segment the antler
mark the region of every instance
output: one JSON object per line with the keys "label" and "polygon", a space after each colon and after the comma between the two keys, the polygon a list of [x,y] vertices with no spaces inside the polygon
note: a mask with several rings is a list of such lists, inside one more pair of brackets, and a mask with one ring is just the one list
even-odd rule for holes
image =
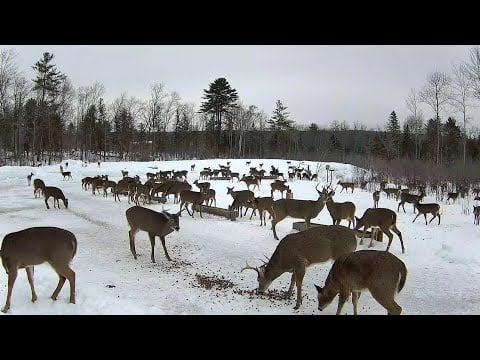
{"label": "antler", "polygon": [[241,273],[242,272],[247,269],[250,269],[255,271],[259,274],[257,275],[260,275],[260,273],[258,269],[254,267],[251,267],[246,260],[246,264],[247,266],[241,269]]}

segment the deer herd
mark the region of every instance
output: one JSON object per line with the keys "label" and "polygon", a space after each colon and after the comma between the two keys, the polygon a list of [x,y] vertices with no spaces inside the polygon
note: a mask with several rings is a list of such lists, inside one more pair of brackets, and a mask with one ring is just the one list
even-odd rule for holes
{"label": "deer herd", "polygon": [[[109,180],[106,174],[81,179],[82,190],[90,189],[95,196],[102,188],[104,197],[108,197],[108,188],[113,195],[114,201],[120,201],[120,195],[125,195],[134,205],[125,211],[130,251],[136,261],[135,236],[140,230],[147,233],[151,244],[151,262],[155,263],[155,238],[159,236],[167,260],[171,262],[165,243],[165,236],[180,229],[180,217],[184,210],[193,218],[196,208],[202,218],[202,204],[216,207],[216,193],[211,182],[198,180],[214,180],[221,174],[223,181],[237,179],[237,183],[244,182],[247,190],[235,190],[235,186],[227,187],[227,195],[231,195],[232,201],[227,210],[237,210],[241,217],[246,216],[248,209],[252,210],[250,218],[258,211],[260,219],[260,227],[266,225],[265,212],[269,213],[273,237],[278,240],[276,225],[287,217],[301,219],[305,222],[306,229],[300,232],[288,234],[279,241],[271,257],[259,267],[247,265],[240,270],[254,270],[257,274],[258,285],[257,294],[265,293],[273,281],[285,273],[292,274],[286,297],[290,298],[296,285],[296,310],[302,305],[302,285],[308,266],[333,261],[323,287],[316,285],[318,304],[318,310],[324,310],[338,294],[337,314],[340,314],[345,302],[351,297],[355,316],[361,291],[369,291],[373,298],[391,314],[400,314],[402,309],[395,301],[395,296],[405,286],[407,271],[405,263],[390,252],[394,233],[398,236],[403,254],[405,250],[402,234],[397,227],[397,213],[391,209],[378,207],[382,191],[388,199],[395,195],[398,202],[397,212],[402,208],[405,214],[405,203],[412,204],[414,213],[418,212],[413,221],[423,214],[427,225],[427,214],[433,215],[429,222],[437,218],[440,226],[440,205],[436,203],[423,203],[426,188],[419,186],[417,195],[405,189],[387,187],[387,182],[380,182],[380,189],[373,191],[373,207],[366,209],[360,218],[356,216],[356,205],[352,202],[334,202],[336,187],[332,189],[331,182],[320,189],[318,183],[315,188],[318,195],[317,200],[293,199],[290,186],[278,168],[271,166],[270,177],[270,196],[256,197],[254,191],[259,190],[266,173],[261,163],[260,170],[250,166],[250,175],[230,171],[230,162],[214,170],[208,168],[198,171],[199,178],[192,183],[200,190],[195,192],[187,181],[188,170],[150,172],[146,173],[147,181],[142,184],[139,176],[129,177],[127,169],[121,171],[121,179],[117,182]],[[25,268],[32,295],[32,303],[37,300],[33,279],[33,266],[48,262],[59,276],[59,282],[51,297],[55,301],[67,278],[70,286],[70,303],[75,303],[75,273],[69,266],[77,250],[77,240],[74,234],[67,230],[54,227],[32,227],[5,235],[0,250],[0,256],[8,278],[7,300],[1,312],[9,311],[13,286],[19,269]],[[43,194],[46,207],[50,209],[48,201],[52,196],[54,208],[60,208],[60,199],[67,210],[69,202],[60,188],[46,185],[42,179],[35,178],[33,182],[34,197]],[[370,248],[379,231],[389,237],[385,251],[358,250],[370,228]],[[160,212],[140,206],[140,199],[145,206],[155,199],[165,204],[169,195],[174,195],[174,204],[179,203],[178,213],[164,210]],[[288,161],[288,180],[318,180],[318,174],[302,168],[291,166]],[[316,218],[325,206],[332,220],[332,225],[312,224],[312,219]],[[355,182],[337,181],[342,190],[354,192]],[[473,206],[474,224],[479,225],[480,215],[480,206]],[[73,180],[72,173],[59,167],[64,180]],[[460,193],[448,192],[446,202],[455,201]],[[27,177],[27,185],[31,186],[32,172]],[[280,192],[280,199],[274,200],[274,192]],[[341,226],[341,220],[348,221],[348,226]],[[361,182],[360,188],[365,189],[367,183]],[[194,163],[190,168],[191,173],[196,168]],[[361,240],[357,246],[357,236]]]}

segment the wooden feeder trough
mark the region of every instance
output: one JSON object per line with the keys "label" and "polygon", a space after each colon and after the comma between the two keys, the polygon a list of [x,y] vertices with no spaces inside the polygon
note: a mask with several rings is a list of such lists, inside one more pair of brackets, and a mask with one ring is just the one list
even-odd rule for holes
{"label": "wooden feeder trough", "polygon": [[210,177],[210,180],[231,180],[231,177],[220,177],[216,176],[218,177]]}
{"label": "wooden feeder trough", "polygon": [[195,211],[200,211],[200,206],[201,208],[202,213],[206,213],[224,217],[232,221],[236,221],[236,219],[239,215],[238,211],[234,210],[230,210],[222,208],[203,205],[195,205]]}

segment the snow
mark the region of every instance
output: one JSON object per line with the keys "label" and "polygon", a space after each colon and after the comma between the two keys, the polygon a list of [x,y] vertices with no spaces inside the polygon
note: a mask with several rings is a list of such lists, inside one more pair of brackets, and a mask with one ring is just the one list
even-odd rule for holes
{"label": "snow", "polygon": [[[138,174],[144,182],[148,171],[189,169],[188,181],[192,184],[204,167],[216,168],[230,160],[232,172],[249,173],[245,160],[212,159],[208,160],[102,163],[99,169],[96,162],[84,167],[81,161],[67,160],[69,165],[63,170],[72,172],[73,180],[63,180],[58,164],[38,168],[5,166],[0,168],[0,236],[32,226],[57,226],[72,231],[78,239],[78,251],[70,266],[76,273],[76,304],[68,304],[69,285],[67,280],[56,302],[49,299],[59,278],[48,264],[35,266],[35,283],[38,300],[33,304],[25,270],[20,270],[14,287],[9,314],[307,314],[321,315],[335,314],[337,298],[322,312],[318,311],[314,284],[322,286],[333,262],[314,265],[308,268],[303,284],[303,306],[294,311],[296,293],[288,300],[274,299],[264,296],[246,294],[257,288],[256,272],[250,271],[239,272],[247,260],[250,265],[260,266],[260,259],[272,254],[278,243],[273,237],[269,222],[261,228],[258,215],[250,220],[248,216],[232,221],[209,214],[192,218],[184,212],[180,220],[180,230],[166,236],[166,246],[173,261],[167,261],[158,237],[155,249],[156,264],[150,262],[150,243],[146,232],[139,232],[136,237],[138,260],[134,260],[129,248],[128,227],[124,212],[131,206],[123,195],[119,204],[111,194],[106,198],[81,189],[81,178],[106,173],[110,179],[117,181],[121,178],[121,170],[128,170],[130,175]],[[406,286],[396,297],[405,314],[479,314],[480,304],[480,228],[473,224],[473,214],[463,215],[461,203],[447,205],[444,201],[441,205],[441,225],[435,220],[426,227],[422,216],[413,223],[413,206],[409,204],[398,215],[397,225],[403,235],[406,253],[402,255],[399,241],[395,234],[390,251],[406,263],[408,271]],[[53,209],[47,210],[43,198],[34,199],[32,186],[28,187],[26,177],[32,170],[34,178],[42,178],[47,185],[61,187],[69,201],[69,208]],[[356,215],[360,217],[373,202],[371,193],[356,188],[353,194],[341,192],[338,186],[334,201],[353,201],[357,208]],[[211,182],[217,193],[217,206],[226,207],[233,201],[226,188],[234,185],[236,190],[246,189],[246,184],[220,180]],[[317,199],[314,182],[298,180],[289,183],[296,199]],[[359,301],[359,314],[386,314],[386,310],[365,291]],[[352,180],[354,167],[348,164],[328,163],[335,170],[333,183]],[[232,283],[232,287],[207,289],[198,282],[197,275],[216,276]],[[272,164],[287,174],[287,161],[278,159],[251,159],[251,166],[262,164],[267,173]],[[272,283],[268,290],[284,291],[288,289],[291,274],[285,273]],[[292,232],[292,223],[298,219],[287,218],[276,226],[280,239]],[[380,206],[397,210],[398,202],[381,193]],[[0,279],[0,301],[5,302],[8,278],[3,270]],[[263,180],[255,196],[270,196],[270,180]],[[330,224],[331,218],[325,206],[314,222]],[[322,185],[326,183],[325,163],[320,163],[319,180]],[[179,207],[170,197],[163,208],[176,212]],[[387,241],[374,243],[374,250],[385,250]],[[353,314],[350,300],[343,308],[342,314]],[[304,161],[303,166],[315,171],[318,163]],[[162,203],[145,206],[158,211],[162,211]],[[368,249],[368,240],[356,249]],[[435,202],[434,198],[427,196],[423,202]],[[190,171],[190,164],[195,164],[195,171]],[[280,198],[280,192],[275,192],[275,199]],[[292,159],[292,165],[300,164]]]}

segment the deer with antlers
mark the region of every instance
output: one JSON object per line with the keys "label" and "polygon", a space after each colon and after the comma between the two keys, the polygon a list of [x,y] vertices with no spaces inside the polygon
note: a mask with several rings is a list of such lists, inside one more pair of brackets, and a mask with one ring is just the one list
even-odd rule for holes
{"label": "deer with antlers", "polygon": [[290,234],[286,236],[280,241],[268,262],[259,267],[252,267],[247,264],[241,271],[249,269],[257,272],[258,287],[257,291],[261,294],[265,292],[274,280],[287,271],[292,273],[291,281],[287,295],[288,299],[292,294],[294,285],[296,284],[297,290],[297,297],[294,309],[298,309],[302,303],[302,284],[307,268],[311,265],[326,262],[331,259],[336,261],[341,255],[356,251],[357,243],[354,231],[345,227],[336,225],[321,225],[296,233]]}

